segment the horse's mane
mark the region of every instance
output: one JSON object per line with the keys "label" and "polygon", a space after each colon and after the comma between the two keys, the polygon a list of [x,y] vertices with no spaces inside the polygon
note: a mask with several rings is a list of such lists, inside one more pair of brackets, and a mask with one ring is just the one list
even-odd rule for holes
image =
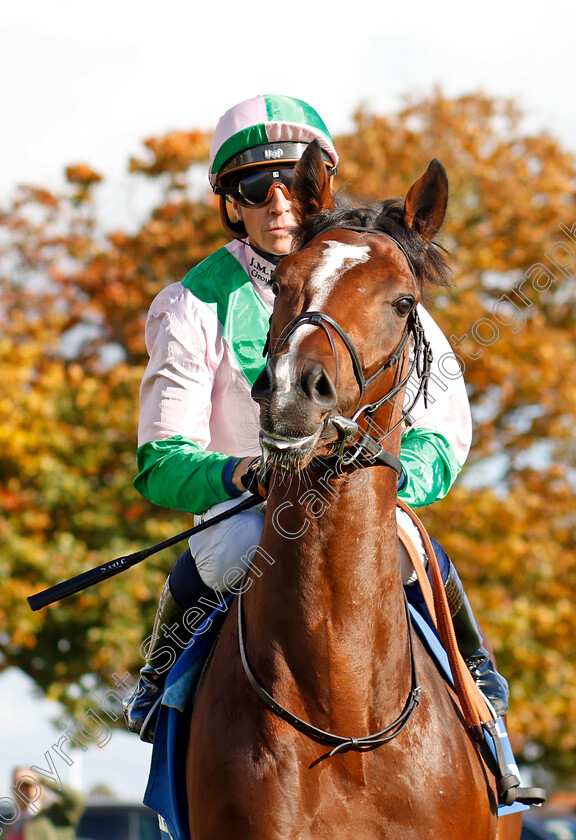
{"label": "horse's mane", "polygon": [[417,232],[405,224],[402,216],[403,202],[398,199],[389,199],[366,206],[356,206],[346,197],[336,193],[334,208],[309,217],[298,226],[294,234],[297,249],[302,248],[316,236],[331,228],[351,226],[380,230],[399,243],[409,257],[416,274],[416,279],[421,289],[428,284],[440,286],[451,286],[452,271],[448,261],[448,251],[436,242],[425,242]]}

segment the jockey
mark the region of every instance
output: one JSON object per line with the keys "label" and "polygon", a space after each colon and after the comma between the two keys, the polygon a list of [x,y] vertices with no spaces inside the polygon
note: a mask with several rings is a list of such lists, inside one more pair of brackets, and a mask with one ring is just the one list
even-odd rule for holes
{"label": "jockey", "polygon": [[[235,505],[246,490],[242,480],[259,454],[259,409],[251,397],[251,387],[263,367],[263,354],[274,297],[269,281],[273,269],[292,248],[291,230],[296,222],[291,210],[290,188],[296,163],[311,140],[318,139],[329,175],[334,175],[339,160],[331,136],[317,112],[305,102],[286,96],[260,95],[232,107],[219,121],[211,144],[209,180],[219,198],[222,223],[234,239],[192,269],[181,282],[168,285],[152,302],[146,322],[146,343],[150,358],[142,383],[135,488],[156,505],[193,513],[204,521]],[[128,727],[150,742],[153,737],[153,707],[162,693],[166,675],[184,646],[174,640],[184,614],[204,596],[214,603],[216,588],[223,592],[226,570],[243,564],[240,558],[259,543],[264,516],[261,506],[239,513],[189,539],[189,548],[181,555],[165,584],[137,687],[125,698],[124,709]],[[471,415],[462,375],[440,373],[439,361],[454,357],[445,336],[421,304],[417,309],[434,357],[430,380],[439,384],[425,408],[421,398],[414,407],[402,438],[400,456],[404,471],[397,494],[414,508],[445,497],[467,457],[471,441]],[[460,650],[474,677],[499,716],[507,711],[508,687],[488,658],[470,605],[453,564],[436,543]],[[425,563],[419,536],[406,513],[398,510],[399,524],[412,535]],[[409,594],[419,587],[407,558],[403,558],[402,575]]]}

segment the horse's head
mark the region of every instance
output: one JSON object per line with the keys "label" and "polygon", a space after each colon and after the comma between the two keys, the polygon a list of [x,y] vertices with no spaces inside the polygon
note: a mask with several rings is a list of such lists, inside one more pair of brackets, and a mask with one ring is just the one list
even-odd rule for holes
{"label": "horse's head", "polygon": [[410,189],[404,202],[386,201],[371,208],[335,207],[324,165],[315,144],[311,144],[297,166],[292,191],[293,208],[299,225],[295,235],[299,250],[283,259],[271,278],[277,296],[270,329],[270,358],[251,391],[260,406],[261,443],[268,460],[294,472],[301,469],[317,454],[327,454],[342,432],[342,422],[352,417],[365,425],[366,416],[376,417],[380,428],[388,429],[399,401],[392,398],[405,378],[408,365],[409,334],[414,334],[415,312],[424,282],[447,283],[447,266],[432,241],[444,218],[447,199],[447,179],[442,165],[435,159],[426,172]]}

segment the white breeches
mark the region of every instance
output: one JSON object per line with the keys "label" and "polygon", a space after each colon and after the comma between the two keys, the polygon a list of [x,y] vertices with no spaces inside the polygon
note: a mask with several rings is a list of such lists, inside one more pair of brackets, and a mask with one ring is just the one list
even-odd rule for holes
{"label": "white breeches", "polygon": [[[219,587],[222,592],[229,590],[230,575],[226,580],[226,573],[232,569],[245,569],[252,559],[255,548],[259,545],[264,519],[265,501],[262,504],[233,516],[202,532],[193,536],[189,540],[190,549],[200,575],[204,582],[212,588]],[[408,514],[397,507],[396,512],[398,524],[404,529],[416,547],[424,565],[426,561],[424,549],[420,535]],[[196,524],[208,520],[234,506],[250,495],[247,493],[242,496],[217,504],[195,519]],[[411,583],[417,578],[406,552],[402,549],[400,553],[402,575],[404,584]]]}

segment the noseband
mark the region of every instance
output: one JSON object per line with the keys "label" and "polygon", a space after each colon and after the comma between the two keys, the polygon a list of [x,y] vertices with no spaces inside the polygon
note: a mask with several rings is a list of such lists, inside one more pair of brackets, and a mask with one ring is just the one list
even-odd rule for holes
{"label": "noseband", "polygon": [[[360,392],[356,408],[351,418],[338,415],[329,420],[342,435],[339,456],[346,465],[358,459],[368,457],[371,462],[377,461],[391,467],[401,474],[402,468],[399,460],[386,451],[377,440],[369,434],[374,425],[374,416],[386,402],[393,400],[396,395],[403,390],[415,370],[418,377],[418,388],[409,405],[400,409],[400,420],[385,433],[390,435],[404,422],[411,422],[410,413],[419,398],[423,396],[426,405],[432,354],[415,306],[407,317],[405,329],[396,348],[383,365],[367,378],[354,343],[342,326],[331,316],[320,311],[307,311],[296,316],[283,328],[271,351],[269,337],[264,352],[269,357],[277,354],[300,326],[309,325],[322,328],[326,334],[335,357],[336,352],[331,330],[337,333],[348,351]],[[407,343],[411,337],[413,341],[413,353],[407,374],[377,401],[360,405],[366,391],[385,371],[394,366],[402,359]],[[382,230],[352,226],[340,226],[325,230],[350,230],[356,232],[377,234],[390,240],[402,251],[415,281],[416,274],[412,263],[404,247],[395,239]],[[349,441],[360,431],[358,420],[364,414],[368,421],[368,431],[363,434],[352,448],[348,447],[344,457],[344,449]]]}

